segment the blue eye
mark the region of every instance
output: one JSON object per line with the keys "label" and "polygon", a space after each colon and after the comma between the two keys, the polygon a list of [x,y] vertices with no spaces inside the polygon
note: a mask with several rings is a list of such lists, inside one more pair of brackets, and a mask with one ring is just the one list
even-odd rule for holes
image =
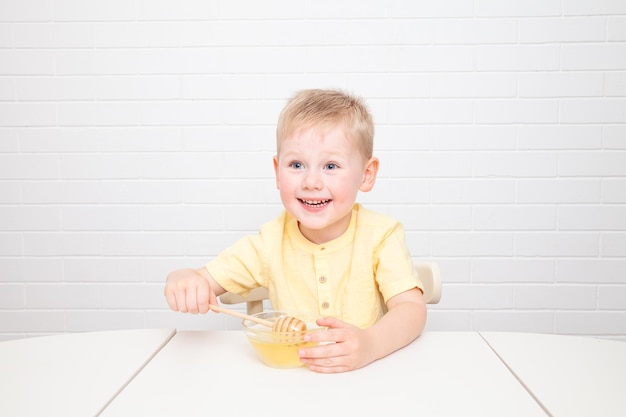
{"label": "blue eye", "polygon": [[333,170],[338,168],[337,164],[333,163],[329,163],[325,165],[325,169],[328,170]]}
{"label": "blue eye", "polygon": [[291,162],[290,165],[291,168],[297,169],[301,169],[303,168],[303,164],[299,162]]}

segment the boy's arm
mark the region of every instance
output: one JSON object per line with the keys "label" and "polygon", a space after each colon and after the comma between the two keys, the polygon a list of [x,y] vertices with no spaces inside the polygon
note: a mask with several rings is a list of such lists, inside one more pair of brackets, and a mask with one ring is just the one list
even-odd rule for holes
{"label": "boy's arm", "polygon": [[372,361],[379,359],[407,345],[417,338],[422,332],[425,326],[426,320],[426,306],[421,292],[419,289],[415,288],[401,293],[388,300],[388,312],[376,323],[366,330],[372,344]]}
{"label": "boy's arm", "polygon": [[[363,367],[407,345],[419,336],[425,327],[426,317],[426,307],[420,290],[415,288],[396,295],[388,300],[388,312],[374,325],[366,329],[361,329],[332,317],[324,318],[317,321],[318,325],[328,327],[328,331],[311,333],[305,336],[305,340],[316,342],[322,342],[322,345],[308,348],[304,348],[299,351],[300,358],[312,371],[325,373],[344,372]],[[335,342],[329,344],[323,342]]]}
{"label": "boy's arm", "polygon": [[217,297],[225,292],[224,288],[219,285],[209,273],[206,268],[201,268],[197,269],[182,269],[171,272],[167,277],[164,293],[169,306],[173,311],[188,312],[193,314],[202,313],[207,313],[209,309],[209,304],[217,304]]}

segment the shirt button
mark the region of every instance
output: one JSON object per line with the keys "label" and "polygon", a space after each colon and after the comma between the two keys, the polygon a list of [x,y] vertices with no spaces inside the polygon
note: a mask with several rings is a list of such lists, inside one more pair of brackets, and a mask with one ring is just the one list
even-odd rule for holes
{"label": "shirt button", "polygon": [[323,302],[321,306],[324,309],[328,309],[329,307],[329,303],[327,302]]}
{"label": "shirt button", "polygon": [[319,282],[321,283],[325,283],[327,280],[328,279],[324,276],[320,276],[322,277],[319,277]]}

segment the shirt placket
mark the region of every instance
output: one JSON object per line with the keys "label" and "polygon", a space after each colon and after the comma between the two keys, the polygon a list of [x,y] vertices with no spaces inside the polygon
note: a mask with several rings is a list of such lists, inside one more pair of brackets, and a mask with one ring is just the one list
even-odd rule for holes
{"label": "shirt placket", "polygon": [[326,315],[332,315],[331,312],[337,307],[332,305],[333,297],[332,286],[329,280],[329,275],[330,271],[326,254],[326,248],[322,246],[315,251],[314,258],[318,299],[318,308],[321,314]]}

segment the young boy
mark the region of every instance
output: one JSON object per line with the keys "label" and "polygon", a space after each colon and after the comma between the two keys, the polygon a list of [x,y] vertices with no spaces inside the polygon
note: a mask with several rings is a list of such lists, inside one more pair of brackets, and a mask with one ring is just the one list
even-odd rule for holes
{"label": "young boy", "polygon": [[285,210],[279,217],[262,226],[258,235],[244,237],[202,268],[177,270],[168,275],[164,292],[171,310],[192,313],[207,313],[210,304],[217,304],[217,297],[227,291],[242,294],[257,286],[267,287],[272,307],[277,310],[316,312],[324,317],[317,322],[329,330],[307,335],[307,340],[326,343],[299,351],[301,361],[313,371],[326,373],[350,371],[367,365],[408,344],[420,335],[425,325],[426,309],[422,296],[421,284],[413,269],[402,226],[395,220],[368,210],[355,202],[359,191],[368,192],[374,185],[379,165],[378,159],[372,156],[374,128],[372,118],[364,104],[357,98],[336,90],[305,90],[296,94],[287,104],[280,115],[277,128],[277,154],[273,159],[276,181]]}

